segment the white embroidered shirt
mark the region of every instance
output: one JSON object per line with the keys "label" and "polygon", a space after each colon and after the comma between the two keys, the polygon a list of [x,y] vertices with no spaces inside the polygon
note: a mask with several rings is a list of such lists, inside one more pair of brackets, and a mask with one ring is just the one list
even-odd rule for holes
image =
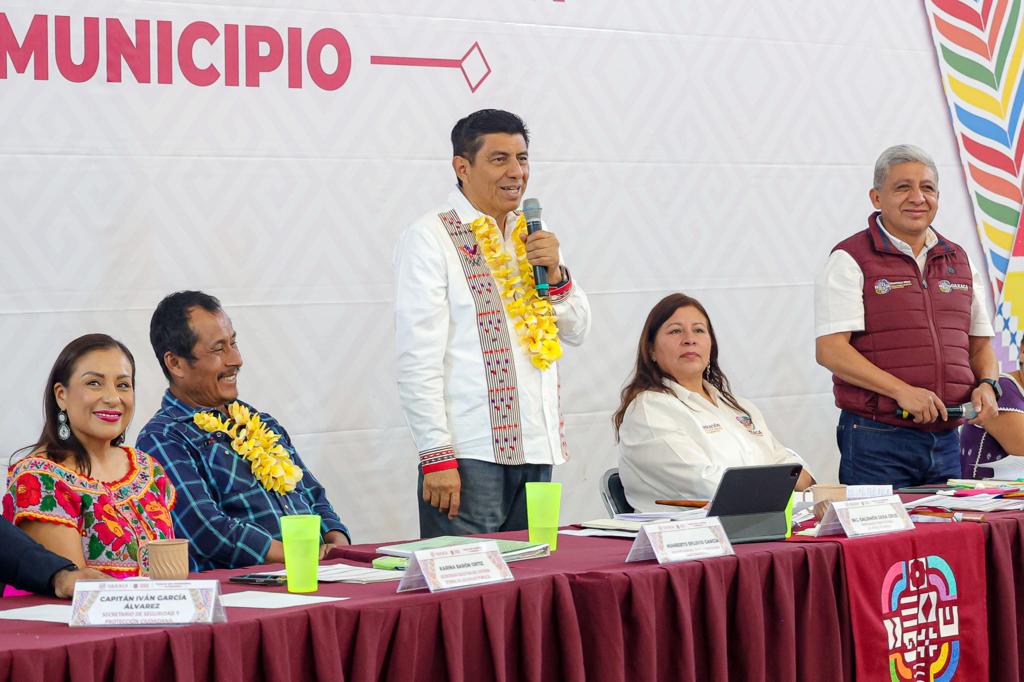
{"label": "white embroidered shirt", "polygon": [[[559,464],[566,460],[560,410],[557,362],[544,372],[534,367],[520,344],[469,224],[481,215],[457,188],[443,207],[420,218],[401,235],[395,251],[395,330],[399,397],[425,472],[452,467],[458,457],[508,464]],[[550,291],[563,347],[580,345],[590,327],[590,310],[586,295],[571,279]],[[511,234],[517,216],[510,214],[507,219],[505,249],[515,258]]]}

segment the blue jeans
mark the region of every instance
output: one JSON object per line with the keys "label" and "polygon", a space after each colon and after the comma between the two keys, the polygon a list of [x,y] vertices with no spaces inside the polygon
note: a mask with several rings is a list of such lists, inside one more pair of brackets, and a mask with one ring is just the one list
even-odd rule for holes
{"label": "blue jeans", "polygon": [[443,535],[468,535],[527,529],[527,518],[525,482],[550,482],[552,473],[552,465],[502,465],[478,460],[460,459],[458,469],[461,480],[460,505],[457,518],[449,520],[447,514],[441,512],[422,499],[423,475],[420,471],[417,489],[418,493],[420,531],[421,537],[428,538]]}
{"label": "blue jeans", "polygon": [[850,413],[844,410],[841,414],[837,430],[837,440],[841,456],[839,471],[839,482],[852,485],[863,484],[892,484],[894,488],[945,482],[948,478],[960,478],[959,436],[956,429],[934,432],[889,425]]}

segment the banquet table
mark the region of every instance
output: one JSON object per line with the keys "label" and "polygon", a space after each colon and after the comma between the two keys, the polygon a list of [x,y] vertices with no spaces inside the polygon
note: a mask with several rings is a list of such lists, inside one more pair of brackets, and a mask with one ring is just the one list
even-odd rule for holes
{"label": "banquet table", "polygon": [[[321,583],[318,596],[348,597],[343,601],[283,609],[227,608],[228,623],[165,628],[72,628],[58,623],[0,620],[0,678],[19,682],[177,680],[512,680],[855,680],[847,590],[838,543],[778,542],[738,545],[734,556],[663,565],[650,561],[625,564],[629,539],[562,536],[552,557],[510,563],[515,581],[433,594],[423,591],[395,594],[396,582],[362,585]],[[1023,603],[1024,514],[1002,512],[984,524],[991,680],[1024,679],[1024,635],[1018,622]],[[220,579],[223,593],[250,590],[285,591],[228,583],[227,578],[253,569],[205,572],[200,577]],[[375,556],[375,544],[343,549],[343,562],[364,562]],[[31,596],[0,600],[0,610],[53,601]],[[963,524],[931,524],[927,532],[959,533]],[[525,533],[503,533],[501,537],[525,540]]]}

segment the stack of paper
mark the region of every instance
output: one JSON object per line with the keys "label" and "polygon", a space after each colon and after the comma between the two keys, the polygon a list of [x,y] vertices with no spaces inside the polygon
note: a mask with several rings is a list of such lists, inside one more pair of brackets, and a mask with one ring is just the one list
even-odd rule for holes
{"label": "stack of paper", "polygon": [[935,495],[904,503],[905,509],[912,509],[920,507],[937,507],[950,510],[987,512],[998,511],[1017,511],[1024,510],[1024,499],[1018,498],[1001,498],[991,494],[981,494],[968,497],[956,497],[948,495]]}
{"label": "stack of paper", "polygon": [[597,519],[583,522],[578,524],[584,528],[611,531],[620,531],[638,533],[642,525],[653,523],[662,523],[671,521],[690,520],[703,518],[707,517],[707,507],[668,512],[659,512],[618,514],[612,519]]}
{"label": "stack of paper", "polygon": [[644,523],[640,521],[635,521],[611,519],[596,519],[578,524],[584,528],[589,529],[638,533],[640,528]]}
{"label": "stack of paper", "polygon": [[[400,580],[404,571],[390,570],[384,570],[354,566],[343,564],[335,564],[331,565],[322,565],[318,567],[318,582],[337,582],[362,584]],[[268,575],[287,575],[285,570],[266,573]]]}
{"label": "stack of paper", "polygon": [[642,523],[646,523],[658,521],[672,521],[693,519],[706,517],[707,511],[706,506],[701,508],[693,508],[674,511],[641,512],[625,513],[616,514],[613,520],[630,521],[637,521]]}
{"label": "stack of paper", "polygon": [[477,543],[486,540],[494,540],[497,544],[503,558],[508,562],[550,556],[550,550],[549,545],[545,543],[533,543],[493,538],[450,536],[441,536],[429,539],[394,545],[378,547],[377,551],[382,554],[409,558],[417,551],[457,545]]}
{"label": "stack of paper", "polygon": [[991,479],[950,479],[946,482],[948,486],[962,488],[1021,488],[1022,482],[1018,480],[1006,479],[998,477]]}
{"label": "stack of paper", "polygon": [[848,485],[846,489],[847,499],[859,499],[881,497],[887,497],[893,494],[893,485]]}
{"label": "stack of paper", "polygon": [[589,528],[581,529],[569,529],[559,530],[559,535],[566,535],[584,537],[611,537],[635,539],[639,533],[633,531],[611,530],[605,530]]}

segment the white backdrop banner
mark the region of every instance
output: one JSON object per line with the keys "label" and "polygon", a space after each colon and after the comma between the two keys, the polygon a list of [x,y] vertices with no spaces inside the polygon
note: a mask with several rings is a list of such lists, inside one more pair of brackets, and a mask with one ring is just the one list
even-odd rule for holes
{"label": "white backdrop banner", "polygon": [[593,307],[593,329],[582,349],[567,348],[561,378],[571,462],[558,469],[566,522],[600,515],[599,475],[617,462],[610,421],[648,309],[667,292],[686,291],[706,304],[720,336],[721,361],[737,392],[760,406],[775,433],[828,481],[837,469],[830,376],[814,362],[812,282],[833,244],[864,225],[873,160],[888,144],[915,142],[935,155],[943,178],[939,228],[981,258],[924,11],[918,2],[815,0],[788,3],[588,0],[266,1],[62,2],[21,0],[0,6],[0,225],[5,236],[0,281],[0,341],[5,351],[0,447],[10,453],[38,435],[44,379],[61,346],[80,334],[102,330],[126,342],[138,358],[137,409],[130,440],[155,410],[165,384],[146,337],[151,309],[170,291],[194,287],[220,296],[234,322],[245,361],[240,395],[282,421],[359,542],[416,537],[416,453],[398,406],[393,355],[391,256],[395,238],[413,219],[443,201],[453,183],[448,136],[454,121],[477,108],[506,108],[522,115],[532,131],[530,196],[538,196]]}

